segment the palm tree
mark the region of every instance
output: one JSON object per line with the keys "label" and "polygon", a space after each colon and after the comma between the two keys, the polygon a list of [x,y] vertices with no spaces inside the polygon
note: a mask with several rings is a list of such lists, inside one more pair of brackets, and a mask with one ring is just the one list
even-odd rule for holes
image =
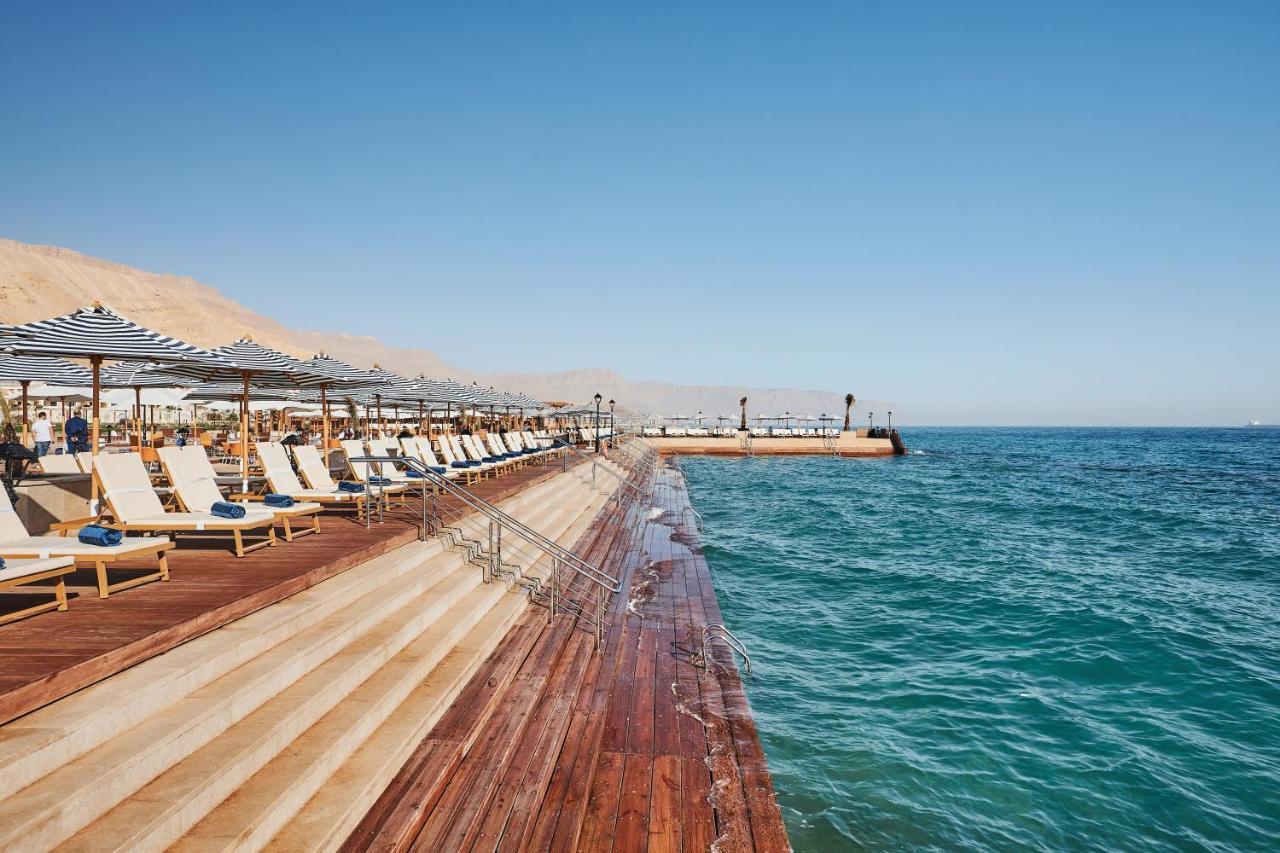
{"label": "palm tree", "polygon": [[740,399],[739,403],[741,410],[740,430],[747,430],[747,420],[746,407],[748,398],[744,396]]}
{"label": "palm tree", "polygon": [[843,426],[843,431],[849,431],[851,424],[851,410],[856,400],[853,394],[850,393],[845,395],[845,412]]}

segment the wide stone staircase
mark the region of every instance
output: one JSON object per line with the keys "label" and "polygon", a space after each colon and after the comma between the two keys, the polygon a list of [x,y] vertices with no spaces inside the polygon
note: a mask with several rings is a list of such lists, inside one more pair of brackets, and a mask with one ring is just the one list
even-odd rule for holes
{"label": "wide stone staircase", "polygon": [[[536,553],[511,546],[502,559],[520,568],[515,577],[487,585],[466,550],[443,537],[402,547],[0,727],[0,850],[64,850],[259,849],[275,840],[282,849],[322,849],[340,844],[525,608],[530,596],[516,581],[546,574],[549,562]],[[535,485],[499,504],[503,510],[565,547],[573,547],[609,497],[611,483],[592,485],[573,470]],[[474,516],[455,525],[479,541],[487,524]]]}

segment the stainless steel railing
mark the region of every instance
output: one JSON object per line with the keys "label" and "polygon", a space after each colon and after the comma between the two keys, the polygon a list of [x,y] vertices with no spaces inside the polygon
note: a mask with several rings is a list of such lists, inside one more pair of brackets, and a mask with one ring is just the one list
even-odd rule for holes
{"label": "stainless steel railing", "polygon": [[573,454],[578,458],[592,464],[593,482],[596,470],[603,471],[617,480],[620,484],[628,489],[635,497],[648,499],[649,495],[628,479],[610,468],[601,465],[598,460],[583,453],[575,447],[562,439],[555,438],[552,447],[556,449],[561,449]]}
{"label": "stainless steel railing", "polygon": [[[488,542],[477,544],[455,527],[458,537],[464,541],[471,559],[483,559],[484,579],[487,583],[499,577],[510,576],[510,564],[503,561],[503,534],[508,534],[524,542],[550,559],[552,563],[548,581],[551,617],[560,609],[594,617],[598,649],[603,643],[603,622],[606,600],[621,591],[621,581],[515,518],[495,505],[411,457],[383,455],[364,455],[350,458],[349,462],[365,464],[367,473],[374,466],[402,464],[418,473],[422,486],[422,522],[423,538],[444,528],[435,502],[437,493],[446,493],[488,520]],[[560,576],[562,568],[569,570],[572,577],[582,581],[595,604],[594,613],[589,614],[583,605],[565,600],[562,593]],[[366,490],[378,492],[380,519],[385,501],[385,487],[377,481],[366,484]],[[372,511],[366,511],[366,526],[371,524]],[[541,592],[544,585],[539,582],[531,593]],[[436,488],[428,490],[427,483]]]}
{"label": "stainless steel railing", "polygon": [[701,636],[701,663],[703,667],[709,669],[710,665],[710,659],[708,655],[708,647],[710,643],[719,640],[732,650],[740,655],[744,661],[746,676],[751,677],[751,660],[744,644],[722,623],[714,623],[703,628]]}

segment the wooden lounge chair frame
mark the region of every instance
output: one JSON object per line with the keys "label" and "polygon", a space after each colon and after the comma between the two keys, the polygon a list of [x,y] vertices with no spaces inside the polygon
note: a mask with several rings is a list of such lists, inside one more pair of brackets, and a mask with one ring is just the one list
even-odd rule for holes
{"label": "wooden lounge chair frame", "polygon": [[[0,589],[15,588],[40,581],[51,579],[57,579],[53,591],[54,600],[27,607],[14,612],[0,615],[0,625],[52,610],[65,611],[69,608],[65,583],[65,575],[74,572],[76,568],[72,558],[52,558],[42,560],[38,559],[29,561],[35,563],[49,563],[47,567],[37,568],[33,571],[9,578],[0,579]],[[10,563],[5,569],[23,568]]]}
{"label": "wooden lounge chair frame", "polygon": [[[233,534],[234,553],[239,559],[254,551],[268,547],[274,547],[277,541],[274,528],[274,518],[264,525],[260,522],[238,526],[226,522],[235,522],[230,519],[216,519],[214,528],[206,530],[204,522],[186,522],[179,520],[158,520],[145,522],[125,521],[115,502],[112,491],[108,488],[101,475],[101,462],[94,466],[93,474],[110,514],[109,520],[95,522],[121,530],[180,532],[200,532],[204,533],[229,532]],[[243,534],[245,530],[254,530],[266,526],[266,534],[263,540],[246,545]],[[132,454],[113,454],[123,456]]]}
{"label": "wooden lounge chair frame", "polygon": [[[275,521],[282,524],[285,541],[292,542],[295,538],[311,533],[320,534],[319,514],[322,507],[317,506],[311,511],[288,512],[292,508],[274,508],[263,504],[263,509],[271,512]],[[161,454],[159,458],[166,476],[174,488],[174,493],[179,507],[184,511],[203,512],[207,511],[189,506],[183,498],[179,480],[171,466],[172,456],[167,452]],[[189,444],[189,448],[174,448],[177,452],[187,454],[191,459],[202,460],[209,466],[209,476],[213,478],[214,472],[202,447]],[[228,500],[259,501],[264,500],[262,495],[251,493],[238,493],[229,496]],[[292,520],[310,516],[311,525],[295,531],[291,525]]]}

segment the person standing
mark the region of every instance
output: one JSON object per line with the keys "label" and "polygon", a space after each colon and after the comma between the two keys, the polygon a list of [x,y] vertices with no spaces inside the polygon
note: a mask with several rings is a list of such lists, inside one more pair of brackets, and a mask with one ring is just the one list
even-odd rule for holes
{"label": "person standing", "polygon": [[47,454],[53,441],[53,429],[46,412],[40,411],[33,426],[33,431],[36,454],[41,457]]}
{"label": "person standing", "polygon": [[68,452],[72,453],[89,451],[89,423],[81,416],[81,411],[77,409],[73,412],[73,416],[65,423],[66,444]]}

